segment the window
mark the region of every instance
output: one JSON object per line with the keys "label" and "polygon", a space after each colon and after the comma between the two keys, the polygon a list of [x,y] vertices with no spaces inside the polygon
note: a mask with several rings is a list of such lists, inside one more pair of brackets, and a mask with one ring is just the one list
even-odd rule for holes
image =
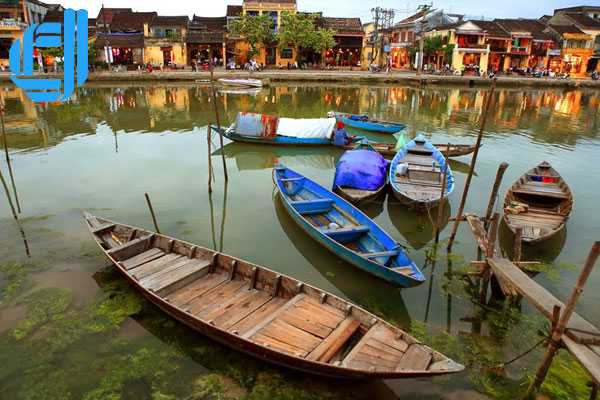
{"label": "window", "polygon": [[290,59],[293,57],[293,53],[292,49],[288,48],[285,48],[280,50],[280,58],[285,59]]}
{"label": "window", "polygon": [[267,11],[266,14],[268,15],[272,22],[271,28],[275,31],[273,32],[277,32],[278,24],[278,12],[276,11]]}
{"label": "window", "polygon": [[259,15],[259,11],[247,11],[246,14],[253,17]]}

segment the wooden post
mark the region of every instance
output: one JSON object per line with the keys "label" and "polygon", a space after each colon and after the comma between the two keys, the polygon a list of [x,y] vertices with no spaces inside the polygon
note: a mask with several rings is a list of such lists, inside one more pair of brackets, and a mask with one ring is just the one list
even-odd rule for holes
{"label": "wooden post", "polygon": [[[219,133],[219,137],[221,149],[224,147],[223,141],[223,136],[221,130],[221,126],[219,112],[218,108],[215,88],[214,81],[214,66],[212,60],[209,61],[210,69],[210,80],[212,96],[213,104],[215,112],[216,123]],[[226,164],[225,155],[223,151],[221,152],[225,181],[228,181],[228,176]]]}
{"label": "wooden post", "polygon": [[446,159],[444,171],[442,177],[442,184],[440,196],[440,202],[438,206],[438,211],[436,223],[435,240],[436,252],[437,254],[437,246],[439,242],[439,238],[441,229],[443,215],[444,203],[444,195],[446,190],[447,180],[447,175],[449,167],[448,164],[449,162],[450,144],[448,142],[446,154]]}
{"label": "wooden post", "polygon": [[212,194],[212,163],[211,146],[212,128],[209,121],[209,124],[207,130],[207,138],[208,160],[208,192]]}
{"label": "wooden post", "polygon": [[[495,213],[492,218],[491,222],[486,239],[487,244],[485,258],[486,256],[486,260],[494,256],[495,245],[497,238],[497,234],[499,222],[499,213]],[[487,294],[490,278],[491,271],[489,266],[486,262],[486,267],[482,275],[482,284],[480,294],[480,303],[484,305],[487,299]]]}
{"label": "wooden post", "polygon": [[2,131],[4,146],[5,156],[9,172],[9,176],[11,181],[12,186],[18,213],[22,213],[20,203],[17,192],[13,173],[9,155],[8,147],[8,143],[7,136],[5,131],[4,116],[4,105],[3,102],[0,106],[0,123]]}
{"label": "wooden post", "polygon": [[452,230],[447,248],[451,250],[456,236],[459,225],[463,217],[464,208],[468,194],[477,159],[482,140],[484,130],[491,103],[493,102],[494,95],[496,84],[496,78],[494,78],[489,92],[486,99],[484,111],[479,132],[477,138],[475,147],[466,181],[458,211]]}
{"label": "wooden post", "polygon": [[502,162],[499,166],[497,172],[495,180],[490,196],[485,217],[484,222],[484,226],[487,231],[490,221],[496,201],[497,194],[504,174],[509,165],[508,163]]}
{"label": "wooden post", "polygon": [[521,227],[517,227],[515,232],[513,248],[513,262],[520,262],[522,259],[522,236],[523,228]]}
{"label": "wooden post", "polygon": [[597,398],[598,393],[599,389],[599,385],[597,383],[593,382],[591,384],[592,387],[589,400],[596,400]]}
{"label": "wooden post", "polygon": [[18,216],[11,198],[9,190],[1,170],[0,168],[0,181],[4,189],[6,197],[14,219],[20,231],[20,233],[24,242],[27,257],[31,257],[28,243],[23,229],[18,218]]}
{"label": "wooden post", "polygon": [[549,342],[545,355],[532,384],[529,388],[527,394],[529,396],[538,390],[542,384],[552,363],[553,358],[560,347],[560,343],[569,321],[574,311],[585,284],[600,254],[600,240],[593,244],[583,269],[579,276],[570,298],[564,310],[561,314],[555,329],[553,330],[551,339]]}
{"label": "wooden post", "polygon": [[157,222],[153,207],[150,199],[148,194],[146,193],[145,192],[145,196],[147,203],[148,207],[150,211],[153,222],[156,232],[160,234],[161,233],[159,228]]}

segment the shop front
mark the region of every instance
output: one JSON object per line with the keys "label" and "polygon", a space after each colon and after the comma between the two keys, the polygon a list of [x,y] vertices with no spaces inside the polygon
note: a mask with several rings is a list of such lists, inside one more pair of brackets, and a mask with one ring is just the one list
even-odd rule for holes
{"label": "shop front", "polygon": [[325,63],[328,66],[343,67],[355,67],[360,65],[362,46],[362,36],[358,37],[344,36],[336,36],[336,47],[329,49],[325,52]]}
{"label": "shop front", "polygon": [[144,39],[143,34],[133,33],[134,34],[122,33],[117,33],[113,34],[100,34],[94,43],[94,47],[100,50],[99,53],[99,60],[114,65],[120,65],[134,68],[135,66],[143,64],[144,56]]}
{"label": "shop front", "polygon": [[391,49],[392,67],[398,69],[402,69],[407,70],[411,69],[411,61],[409,51],[408,44],[392,43],[391,45]]}

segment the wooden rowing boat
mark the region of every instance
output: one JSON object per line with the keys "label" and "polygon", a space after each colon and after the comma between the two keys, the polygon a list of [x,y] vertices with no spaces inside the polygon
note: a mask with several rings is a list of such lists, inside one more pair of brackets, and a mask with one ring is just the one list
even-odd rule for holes
{"label": "wooden rowing boat", "polygon": [[[395,197],[404,204],[417,209],[425,209],[437,206],[442,200],[447,198],[454,188],[454,177],[451,169],[442,153],[421,135],[406,144],[396,155],[392,161],[389,172],[389,180]],[[447,167],[446,183],[443,196],[441,192],[442,188],[443,171]]]}
{"label": "wooden rowing boat", "polygon": [[369,117],[337,112],[333,112],[337,120],[342,122],[344,125],[370,132],[387,133],[393,134],[399,132],[406,127],[404,126],[406,125],[398,123],[371,119]]}
{"label": "wooden rowing boat", "polygon": [[462,371],[464,367],[417,341],[404,331],[369,313],[358,306],[292,278],[251,263],[195,245],[141,229],[117,223],[85,213],[85,221],[96,242],[128,282],[146,298],[169,315],[193,329],[228,346],[263,360],[311,373],[340,378],[403,378],[440,375]]}
{"label": "wooden rowing boat", "polygon": [[[358,150],[349,150],[343,154],[336,165],[336,174],[334,180],[333,192],[353,204],[358,205],[374,200],[384,193],[387,186],[387,176],[384,175],[382,183],[379,187],[374,190],[358,189],[354,187],[336,185],[336,180],[340,171],[340,167],[344,171],[350,170],[353,175],[360,173],[361,181],[369,177],[369,174],[373,172],[369,170],[369,166],[364,163],[378,162],[387,163],[382,156],[373,154],[377,158],[374,160],[366,160],[363,158],[356,160],[351,156]],[[358,146],[367,149],[367,151],[374,151],[367,146]],[[343,168],[339,166],[343,163],[347,167]]]}
{"label": "wooden rowing boat", "polygon": [[345,187],[341,187],[337,186],[334,188],[334,192],[344,199],[353,204],[358,205],[371,201],[376,199],[384,193],[387,186],[387,181],[381,187],[374,191],[357,189]]}
{"label": "wooden rowing boat", "polygon": [[421,284],[426,278],[397,242],[371,219],[347,201],[309,179],[286,167],[276,166],[273,172],[278,192],[284,203],[286,209],[294,221],[311,237],[326,248],[349,263],[397,286],[409,287]]}
{"label": "wooden rowing boat", "polygon": [[[472,153],[475,149],[476,145],[462,144],[450,144],[448,155],[446,148],[449,146],[446,144],[432,144],[439,149],[443,149],[443,153],[449,157],[457,157],[467,155]],[[395,151],[396,143],[387,143],[375,142],[369,141],[368,143],[373,149],[381,154],[385,157],[393,158],[396,154],[396,149]],[[343,147],[346,149],[350,149],[354,148],[357,144],[352,143]]]}
{"label": "wooden rowing boat", "polygon": [[517,228],[522,228],[522,238],[524,242],[533,243],[540,242],[552,237],[564,229],[567,220],[572,210],[573,202],[573,195],[568,185],[556,170],[548,163],[544,161],[536,167],[527,172],[516,181],[509,189],[506,195],[504,203],[505,210],[504,215],[504,222],[514,234]]}
{"label": "wooden rowing boat", "polygon": [[277,135],[273,137],[257,137],[238,134],[235,129],[235,124],[234,124],[227,128],[223,127],[220,128],[214,125],[210,125],[212,130],[220,133],[227,138],[233,141],[248,143],[259,144],[282,145],[292,145],[315,146],[332,145],[331,139],[321,138],[301,138]]}

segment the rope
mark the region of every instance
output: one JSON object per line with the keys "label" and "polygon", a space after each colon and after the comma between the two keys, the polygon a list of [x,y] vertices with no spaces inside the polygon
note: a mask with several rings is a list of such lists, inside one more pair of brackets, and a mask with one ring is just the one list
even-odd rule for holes
{"label": "rope", "polygon": [[550,338],[544,337],[533,346],[517,356],[508,361],[498,364],[497,367],[504,367],[522,358],[530,353],[536,348],[543,343],[549,339]]}

